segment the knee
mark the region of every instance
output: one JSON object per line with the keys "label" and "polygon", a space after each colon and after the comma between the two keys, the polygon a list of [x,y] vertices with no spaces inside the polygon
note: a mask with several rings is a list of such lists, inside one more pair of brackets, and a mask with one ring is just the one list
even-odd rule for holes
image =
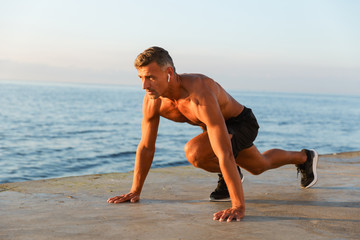
{"label": "knee", "polygon": [[254,175],[259,175],[266,171],[270,168],[269,163],[267,161],[263,161],[265,162],[261,162],[263,163],[256,166],[251,169],[249,169],[249,172]]}
{"label": "knee", "polygon": [[189,142],[184,146],[185,155],[188,161],[194,166],[198,168],[203,168],[203,163],[197,153],[198,152],[194,146],[191,147],[191,145]]}
{"label": "knee", "polygon": [[190,142],[189,142],[185,144],[184,149],[185,155],[188,161],[189,161],[192,165],[195,159],[195,152],[191,147],[191,146]]}
{"label": "knee", "polygon": [[266,171],[266,169],[262,167],[256,167],[258,168],[254,168],[250,170],[250,173],[254,175],[259,175]]}

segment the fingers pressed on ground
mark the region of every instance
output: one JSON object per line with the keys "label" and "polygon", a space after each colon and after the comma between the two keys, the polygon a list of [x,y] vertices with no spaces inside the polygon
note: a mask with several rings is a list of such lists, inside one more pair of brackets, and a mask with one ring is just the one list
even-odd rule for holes
{"label": "fingers pressed on ground", "polygon": [[223,211],[219,211],[221,212],[214,213],[213,216],[213,220],[219,220],[222,215],[223,215]]}
{"label": "fingers pressed on ground", "polygon": [[234,218],[235,220],[234,215],[235,214],[230,214],[227,218],[227,222],[231,222]]}

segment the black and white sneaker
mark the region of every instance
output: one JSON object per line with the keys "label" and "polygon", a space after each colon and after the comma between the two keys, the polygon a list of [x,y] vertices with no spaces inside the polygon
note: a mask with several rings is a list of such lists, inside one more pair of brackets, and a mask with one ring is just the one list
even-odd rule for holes
{"label": "black and white sneaker", "polygon": [[309,188],[314,185],[317,181],[318,180],[317,175],[317,173],[318,153],[314,150],[313,149],[309,150],[304,149],[305,152],[307,156],[307,159],[305,163],[296,165],[298,173],[298,175],[300,171],[301,175],[301,187],[304,188]]}
{"label": "black and white sneaker", "polygon": [[[216,188],[210,195],[210,201],[217,202],[222,202],[231,201],[227,186],[226,185],[225,181],[221,173],[217,175],[219,176],[219,178],[217,187]],[[237,166],[238,171],[240,175],[241,181],[242,182],[244,181],[244,177],[239,167]]]}

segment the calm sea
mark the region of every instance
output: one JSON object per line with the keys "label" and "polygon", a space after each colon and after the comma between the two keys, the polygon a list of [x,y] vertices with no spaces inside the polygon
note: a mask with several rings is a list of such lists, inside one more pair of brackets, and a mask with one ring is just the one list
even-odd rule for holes
{"label": "calm sea", "polygon": [[[141,110],[143,91],[133,87],[113,86],[4,83],[0,84],[0,183],[79,175],[115,172],[126,172],[133,169],[136,149],[141,136],[140,124],[142,115]],[[299,150],[303,148],[316,148],[320,154],[339,152],[355,151],[360,150],[360,96],[341,96],[301,94],[269,93],[230,91],[235,99],[253,109],[260,125],[260,132],[255,143],[262,152],[270,148],[281,148],[289,150]],[[187,141],[201,132],[200,128],[183,123],[175,123],[161,118],[153,167],[179,166],[188,164],[183,151],[183,147]]]}

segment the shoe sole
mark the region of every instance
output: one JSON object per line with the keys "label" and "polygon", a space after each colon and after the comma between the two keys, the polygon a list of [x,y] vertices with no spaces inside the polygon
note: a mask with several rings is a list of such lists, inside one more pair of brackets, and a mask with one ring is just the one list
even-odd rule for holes
{"label": "shoe sole", "polygon": [[317,171],[318,157],[318,153],[313,149],[308,150],[311,151],[314,153],[312,168],[314,176],[314,180],[309,184],[305,187],[301,187],[305,189],[306,189],[311,187],[316,184],[317,180],[318,180],[317,175]]}
{"label": "shoe sole", "polygon": [[[231,201],[230,197],[221,199],[215,199],[210,197],[209,200],[209,201],[214,202],[231,202]],[[243,175],[241,179],[242,184],[243,183],[245,178],[244,175]]]}
{"label": "shoe sole", "polygon": [[217,199],[209,198],[209,201],[212,202],[231,202],[230,196],[229,198]]}

